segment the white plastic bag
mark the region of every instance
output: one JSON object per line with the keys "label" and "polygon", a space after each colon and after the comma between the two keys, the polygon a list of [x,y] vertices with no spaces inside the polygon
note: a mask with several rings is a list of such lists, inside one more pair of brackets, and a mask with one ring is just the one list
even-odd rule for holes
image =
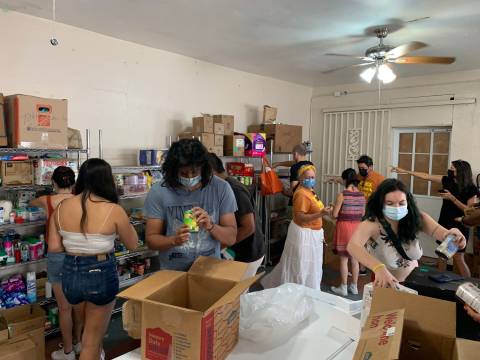
{"label": "white plastic bag", "polygon": [[308,295],[307,288],[302,285],[287,283],[279,287],[257,292],[246,294],[241,297],[240,316],[240,337],[266,345],[274,346],[281,343],[294,334],[300,324],[311,316],[313,312],[313,300]]}

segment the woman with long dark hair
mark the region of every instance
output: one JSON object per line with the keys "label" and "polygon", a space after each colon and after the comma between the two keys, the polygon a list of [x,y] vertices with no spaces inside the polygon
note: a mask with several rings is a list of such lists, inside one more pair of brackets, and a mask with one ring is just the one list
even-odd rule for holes
{"label": "woman with long dark hair", "polygon": [[455,235],[455,241],[459,248],[463,249],[466,244],[465,238],[459,230],[454,228],[448,230],[436,222],[427,214],[419,211],[413,196],[402,182],[396,179],[387,179],[377,188],[368,201],[365,215],[366,219],[358,226],[347,247],[348,252],[361,263],[372,270],[375,275],[374,285],[384,287],[395,287],[397,282],[403,282],[416,266],[423,253],[417,236],[419,232],[423,232],[437,240],[442,241],[450,234]]}
{"label": "woman with long dark hair", "polygon": [[[470,206],[476,203],[478,194],[478,188],[474,185],[471,167],[467,161],[457,160],[452,162],[449,170],[446,176],[436,175],[432,175],[425,173],[410,171],[396,167],[392,167],[392,172],[401,173],[405,173],[421,179],[437,183],[442,184],[443,188],[438,194],[443,200],[440,215],[438,222],[447,229],[458,228],[468,241],[469,235],[469,229],[455,221],[455,219],[462,216],[465,209]],[[471,276],[470,270],[467,265],[464,258],[464,253],[465,249],[458,251],[454,256],[454,261],[458,268],[461,275],[467,278]]]}
{"label": "woman with long dark hair", "polygon": [[82,338],[82,349],[79,359],[103,359],[102,341],[110,319],[119,285],[114,254],[114,241],[118,237],[129,250],[136,249],[138,242],[138,237],[124,210],[118,203],[118,197],[110,165],[103,160],[94,158],[86,161],[81,166],[74,191],[75,196],[60,203],[54,212],[50,227],[49,249],[51,253],[66,251],[66,255],[63,268],[62,287],[67,301],[75,307],[85,305],[85,323]]}
{"label": "woman with long dark hair", "polygon": [[[338,194],[333,210],[333,217],[337,220],[335,228],[333,252],[340,256],[340,261],[341,285],[337,287],[331,287],[332,291],[341,296],[346,296],[350,293],[358,296],[358,288],[357,288],[359,273],[359,266],[358,262],[355,258],[351,257],[347,250],[347,246],[354,232],[360,223],[365,212],[365,207],[366,201],[363,193],[359,191],[358,185],[360,181],[355,170],[350,168],[343,171],[341,176],[345,186],[345,190]],[[348,277],[348,265],[349,259],[351,263],[352,275],[352,281],[350,285],[347,285]]]}
{"label": "woman with long dark hair", "polygon": [[[209,161],[209,153],[199,140],[191,139],[184,139],[172,144],[162,165],[163,181],[152,186],[145,203],[145,213],[147,218],[146,233],[146,240],[149,247],[160,251],[159,257],[161,269],[166,269],[187,271],[198,256],[211,256],[220,258],[221,246],[230,246],[236,243],[237,227],[234,213],[237,209],[234,193],[226,181],[214,176]],[[197,226],[189,227],[183,224],[186,217],[195,222]]]}

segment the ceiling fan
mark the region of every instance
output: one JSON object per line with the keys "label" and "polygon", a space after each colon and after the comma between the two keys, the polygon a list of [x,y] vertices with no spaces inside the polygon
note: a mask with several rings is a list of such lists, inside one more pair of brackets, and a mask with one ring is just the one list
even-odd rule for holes
{"label": "ceiling fan", "polygon": [[455,57],[414,56],[407,56],[410,52],[427,47],[428,45],[422,42],[414,41],[396,47],[383,43],[389,32],[389,28],[385,26],[374,28],[373,32],[379,40],[379,44],[367,49],[364,56],[356,56],[350,55],[329,53],[324,55],[333,56],[348,57],[364,61],[363,63],[344,66],[322,72],[325,74],[331,73],[345,68],[356,67],[370,66],[359,75],[370,84],[376,73],[378,79],[384,83],[389,83],[395,80],[396,76],[392,69],[390,64],[451,64],[455,61]]}

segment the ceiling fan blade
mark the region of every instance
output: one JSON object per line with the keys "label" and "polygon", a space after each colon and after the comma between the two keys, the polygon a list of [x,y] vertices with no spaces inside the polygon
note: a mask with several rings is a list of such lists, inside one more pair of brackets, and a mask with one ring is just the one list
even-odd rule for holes
{"label": "ceiling fan blade", "polygon": [[369,65],[373,65],[375,63],[373,62],[369,62],[371,63],[366,63],[356,64],[339,67],[332,69],[324,71],[322,71],[322,74],[330,74],[330,73],[338,71],[344,69],[348,68],[365,66]]}
{"label": "ceiling fan blade", "polygon": [[455,62],[456,58],[454,57],[444,57],[424,56],[407,56],[399,58],[391,61],[398,64],[451,64]]}
{"label": "ceiling fan blade", "polygon": [[408,43],[398,46],[391,50],[386,54],[388,58],[395,59],[396,59],[405,55],[411,52],[425,47],[429,45],[422,42],[419,42],[416,41]]}
{"label": "ceiling fan blade", "polygon": [[329,56],[346,57],[358,59],[367,60],[372,60],[369,58],[367,58],[363,56],[358,56],[346,54],[330,53],[326,53],[325,56]]}

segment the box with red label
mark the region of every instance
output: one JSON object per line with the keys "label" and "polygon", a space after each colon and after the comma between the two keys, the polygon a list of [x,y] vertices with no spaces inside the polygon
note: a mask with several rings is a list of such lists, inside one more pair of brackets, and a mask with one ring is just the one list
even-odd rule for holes
{"label": "box with red label", "polygon": [[63,149],[68,149],[68,119],[67,100],[63,99],[53,99],[43,98],[25,95],[12,95],[6,97],[6,124],[9,146],[19,148]]}
{"label": "box with red label", "polygon": [[254,168],[253,164],[247,164],[239,162],[231,162],[227,163],[227,171],[228,175],[233,176],[248,176],[253,177],[254,173]]}
{"label": "box with red label", "polygon": [[246,133],[245,136],[245,156],[254,157],[261,157],[265,156],[266,152],[266,133]]}
{"label": "box with red label", "polygon": [[51,178],[55,169],[60,166],[70,167],[76,175],[78,172],[78,166],[77,162],[67,159],[55,159],[39,159],[33,161],[34,171],[34,181],[36,185],[51,185]]}
{"label": "box with red label", "polygon": [[210,257],[199,257],[188,272],[162,270],[122,292],[118,295],[129,300],[123,305],[123,321],[125,330],[134,338],[141,338],[142,359],[197,359],[201,360],[214,359],[225,360],[238,341],[240,296],[260,276],[245,278],[249,264],[232,261],[221,260]]}
{"label": "box with red label", "polygon": [[361,335],[353,360],[419,360],[430,359],[453,360],[472,360],[477,359],[480,352],[480,343],[458,338],[456,338],[456,303],[383,288],[375,288],[373,298],[370,315],[363,328]]}

